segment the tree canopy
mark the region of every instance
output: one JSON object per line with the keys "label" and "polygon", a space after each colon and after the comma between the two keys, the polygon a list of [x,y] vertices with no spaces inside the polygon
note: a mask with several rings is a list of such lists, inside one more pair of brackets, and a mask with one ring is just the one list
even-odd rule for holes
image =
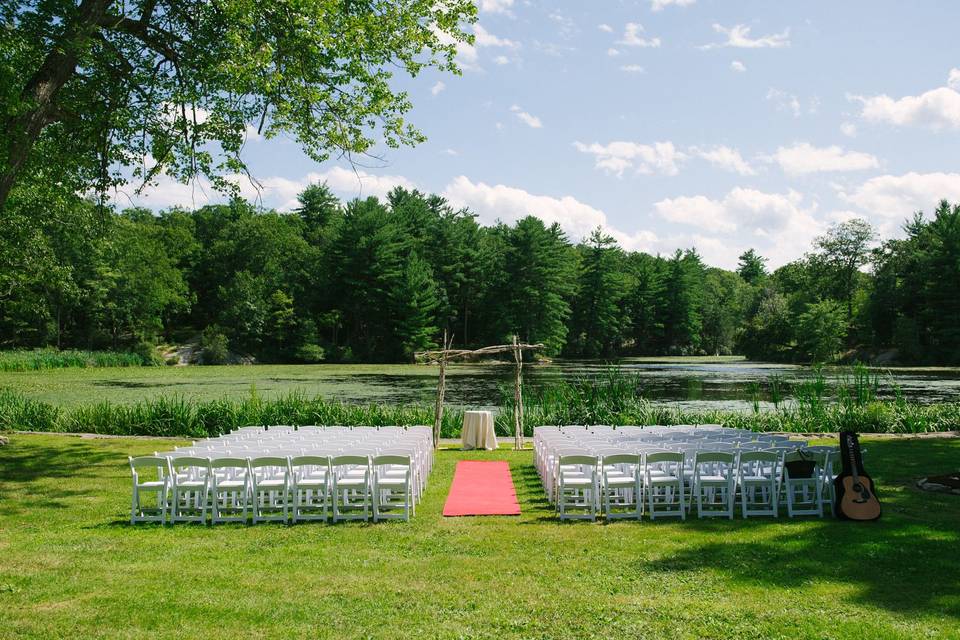
{"label": "tree canopy", "polygon": [[[532,215],[484,226],[471,211],[453,207],[441,197],[398,188],[385,197],[340,202],[325,185],[311,185],[300,194],[300,206],[288,213],[265,210],[238,199],[189,211],[105,210],[86,201],[17,198],[17,207],[37,207],[44,226],[0,226],[0,236],[19,246],[19,252],[0,252],[0,347],[141,348],[145,344],[199,341],[204,361],[221,362],[229,352],[269,362],[399,362],[438,345],[445,330],[459,348],[508,343],[514,333],[526,342],[544,344],[547,355],[611,359],[627,355],[707,355],[741,353],[760,360],[825,361],[895,349],[903,363],[960,363],[960,303],[955,291],[960,278],[960,205],[940,204],[932,218],[916,215],[905,225],[905,236],[871,248],[858,240],[840,251],[820,239],[805,257],[765,274],[765,269],[742,273],[744,264],[764,265],[756,251],[735,272],[708,266],[692,248],[666,256],[624,251],[601,228],[575,244],[559,228]],[[851,225],[830,229],[824,238],[845,237]],[[858,224],[856,237],[871,238],[873,230]],[[78,222],[67,226],[56,222],[62,215]]]}
{"label": "tree canopy", "polygon": [[456,44],[473,38],[462,27],[475,19],[476,7],[468,0],[218,0],[212,3],[193,0],[0,0],[0,15],[4,36],[0,41],[0,97],[3,107],[3,135],[0,141],[0,210],[4,207],[12,188],[23,181],[52,184],[68,195],[104,190],[131,177],[142,184],[164,172],[183,181],[205,175],[220,189],[236,188],[231,177],[246,172],[241,152],[248,137],[289,134],[316,161],[334,154],[364,154],[380,143],[390,146],[419,143],[424,136],[404,118],[411,106],[408,96],[391,85],[396,71],[415,76],[427,67],[459,73],[455,60]]}

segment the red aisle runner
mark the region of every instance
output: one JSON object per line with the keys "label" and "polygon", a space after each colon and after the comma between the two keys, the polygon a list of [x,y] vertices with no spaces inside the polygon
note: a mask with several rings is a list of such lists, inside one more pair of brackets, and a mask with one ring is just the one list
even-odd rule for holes
{"label": "red aisle runner", "polygon": [[443,516],[494,515],[520,515],[520,509],[510,471],[508,461],[458,461],[451,487],[443,511]]}

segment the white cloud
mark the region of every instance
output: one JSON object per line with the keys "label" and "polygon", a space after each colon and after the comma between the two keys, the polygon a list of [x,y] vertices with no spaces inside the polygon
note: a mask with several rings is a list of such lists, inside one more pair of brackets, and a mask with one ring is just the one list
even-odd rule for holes
{"label": "white cloud", "polygon": [[601,23],[603,24],[599,24],[597,28],[601,31],[608,33],[612,33],[614,30],[609,24]]}
{"label": "white cloud", "polygon": [[851,151],[844,151],[841,147],[836,145],[819,148],[806,143],[797,143],[790,147],[779,147],[773,158],[787,174],[795,176],[819,172],[837,172],[860,171],[879,167],[879,160],[874,156],[867,153]]}
{"label": "white cloud", "polygon": [[714,31],[726,37],[726,41],[704,45],[699,48],[706,50],[721,47],[746,48],[778,48],[790,46],[789,33],[789,28],[780,33],[771,34],[754,38],[750,37],[751,28],[742,24],[727,28],[719,24],[712,24]]}
{"label": "white cloud", "polygon": [[674,223],[699,226],[709,231],[718,232],[730,232],[736,229],[736,223],[731,220],[723,203],[699,195],[691,197],[668,198],[655,203],[654,209],[661,218]]}
{"label": "white cloud", "polygon": [[648,39],[640,35],[646,31],[640,23],[626,23],[623,37],[617,41],[617,44],[634,47],[645,47],[655,48],[661,46],[661,40],[656,37]]}
{"label": "white cloud", "polygon": [[[333,167],[323,172],[311,172],[298,179],[275,176],[259,178],[254,183],[248,176],[236,174],[229,175],[224,178],[235,184],[241,197],[265,207],[287,212],[299,206],[297,197],[307,186],[317,183],[326,183],[336,192],[347,198],[375,196],[383,199],[396,185],[411,189],[417,188],[414,183],[402,176],[370,173],[363,170],[352,171],[342,167]],[[206,179],[199,178],[190,184],[184,185],[163,174],[157,181],[157,185],[146,188],[140,196],[120,191],[114,198],[119,206],[137,205],[160,209],[178,206],[190,209],[216,203],[227,202],[227,197],[214,189]]]}
{"label": "white cloud", "polygon": [[672,5],[682,7],[693,5],[697,0],[651,0],[651,9],[654,13],[660,11],[666,7]]}
{"label": "white cloud", "polygon": [[522,110],[522,108],[517,105],[512,105],[510,111],[514,113],[518,119],[520,119],[523,123],[532,128],[538,129],[543,127],[542,121],[537,117],[527,112]]}
{"label": "white cloud", "polygon": [[511,9],[514,4],[514,0],[479,0],[479,7],[482,12],[498,14],[512,15]]}
{"label": "white cloud", "polygon": [[918,96],[905,96],[899,99],[895,99],[887,95],[880,95],[867,97],[851,95],[849,99],[860,102],[862,106],[861,117],[869,122],[890,124],[898,126],[923,126],[934,130],[953,129],[960,129],[960,90],[948,87],[941,87],[926,92]]}
{"label": "white cloud", "polygon": [[618,49],[614,48],[609,48],[607,51],[607,55],[611,57],[615,57],[620,55],[620,51]]}
{"label": "white cloud", "polygon": [[437,96],[440,93],[445,90],[446,86],[443,81],[437,81],[433,86],[430,91],[433,96]]}
{"label": "white cloud", "polygon": [[755,246],[776,266],[797,258],[808,248],[811,240],[824,230],[825,225],[813,217],[814,207],[803,208],[801,194],[791,190],[784,194],[763,192],[753,189],[737,187],[728,192],[722,199],[712,199],[702,195],[664,199],[654,204],[654,211],[662,218],[674,223],[698,228],[715,234],[713,238],[697,234],[691,238],[698,249],[705,248],[704,255],[714,264],[730,267],[736,264],[736,256],[746,247],[738,246],[741,242]]}
{"label": "white cloud", "polygon": [[716,167],[745,176],[755,175],[757,173],[742,156],[738,150],[725,146],[701,147],[693,146],[684,151],[676,147],[672,142],[666,141],[649,144],[642,144],[629,141],[613,141],[605,145],[598,143],[586,144],[578,141],[573,144],[578,151],[594,156],[595,167],[607,173],[621,177],[628,169],[635,169],[636,173],[646,175],[656,174],[673,176],[678,174],[680,166],[692,158],[698,158],[706,161]]}
{"label": "white cloud", "polygon": [[911,172],[903,175],[884,175],[871,178],[851,191],[839,189],[839,196],[844,200],[858,207],[868,214],[900,220],[910,217],[914,212],[922,210],[929,213],[933,210],[940,200],[945,199],[954,202],[960,201],[960,173],[944,173],[940,172],[924,174]]}
{"label": "white cloud", "polygon": [[483,223],[491,224],[498,220],[510,223],[532,214],[548,224],[559,223],[565,232],[576,238],[584,238],[598,226],[606,226],[607,220],[605,213],[570,196],[556,197],[532,194],[522,189],[501,185],[488,185],[482,182],[475,183],[462,174],[450,182],[442,193],[454,207],[467,207],[477,214]]}
{"label": "white cloud", "polygon": [[960,91],[960,68],[952,68],[948,75],[948,79],[947,86],[952,89]]}
{"label": "white cloud", "polygon": [[678,171],[678,164],[687,157],[674,146],[672,142],[659,142],[649,145],[625,141],[615,141],[603,146],[598,143],[586,144],[579,142],[574,143],[575,148],[582,153],[593,155],[595,159],[595,167],[620,177],[626,169],[635,168],[638,174],[651,174],[676,175]]}
{"label": "white cloud", "polygon": [[749,176],[756,175],[756,171],[743,158],[738,150],[725,146],[718,146],[711,148],[705,148],[691,147],[690,153],[709,162],[710,164],[728,171],[736,173],[743,176]]}
{"label": "white cloud", "polygon": [[799,117],[803,111],[799,99],[796,95],[790,94],[779,89],[771,88],[766,95],[766,100],[775,103],[778,111],[785,111],[790,113],[795,117]]}
{"label": "white cloud", "polygon": [[644,67],[640,65],[636,64],[628,64],[626,65],[621,65],[619,70],[629,73],[644,73],[645,71]]}
{"label": "white cloud", "polygon": [[450,148],[446,148],[443,152],[445,154],[451,156],[459,156],[459,152],[454,149]]}
{"label": "white cloud", "polygon": [[842,134],[848,137],[856,137],[857,133],[857,128],[855,124],[849,122],[845,122],[841,124],[840,129]]}
{"label": "white cloud", "polygon": [[493,60],[495,64],[500,65],[506,65],[510,63],[510,59],[506,56],[502,55],[498,55]]}
{"label": "white cloud", "polygon": [[475,39],[474,44],[477,48],[488,47],[500,47],[504,48],[515,49],[519,47],[519,43],[508,39],[499,37],[489,32],[481,24],[474,24],[473,28]]}
{"label": "white cloud", "polygon": [[746,71],[747,69],[744,63],[738,60],[731,61],[730,67],[734,72],[742,73]]}

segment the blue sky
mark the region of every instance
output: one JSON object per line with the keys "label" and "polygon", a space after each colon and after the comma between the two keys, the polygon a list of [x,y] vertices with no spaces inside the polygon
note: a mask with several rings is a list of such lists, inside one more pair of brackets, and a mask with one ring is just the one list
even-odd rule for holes
{"label": "blue sky", "polygon": [[[344,198],[383,194],[397,184],[445,195],[453,204],[473,209],[483,222],[512,221],[529,213],[561,224],[574,241],[601,225],[627,249],[666,253],[695,246],[710,264],[733,268],[741,251],[754,246],[775,267],[801,256],[830,224],[859,215],[875,225],[883,238],[899,234],[903,220],[918,208],[930,212],[941,197],[960,201],[960,50],[955,31],[960,21],[960,3],[948,0],[917,2],[814,2],[703,0],[609,0],[554,2],[515,0],[480,0],[475,46],[460,49],[463,76],[434,73],[397,80],[397,87],[408,90],[415,106],[409,117],[429,138],[416,148],[377,151],[384,158],[356,171],[341,162],[314,163],[288,139],[250,140],[244,155],[261,188],[241,183],[242,192],[267,206],[288,209],[295,206],[295,194],[310,182],[325,181]],[[202,183],[183,187],[165,179],[133,202],[159,208],[175,205],[200,206],[219,197]]]}

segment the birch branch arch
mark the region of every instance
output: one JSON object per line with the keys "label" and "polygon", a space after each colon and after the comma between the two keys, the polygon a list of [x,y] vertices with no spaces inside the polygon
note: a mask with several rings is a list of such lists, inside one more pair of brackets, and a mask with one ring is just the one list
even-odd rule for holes
{"label": "birch branch arch", "polygon": [[419,352],[415,354],[416,360],[439,364],[439,372],[433,431],[434,448],[439,448],[440,435],[444,406],[446,366],[450,361],[471,359],[500,354],[512,354],[514,361],[514,406],[513,413],[515,448],[519,450],[523,447],[523,427],[522,381],[523,355],[524,351],[533,352],[546,348],[542,343],[532,344],[522,343],[515,334],[511,344],[486,346],[478,349],[451,349],[452,338],[445,330],[442,349]]}

